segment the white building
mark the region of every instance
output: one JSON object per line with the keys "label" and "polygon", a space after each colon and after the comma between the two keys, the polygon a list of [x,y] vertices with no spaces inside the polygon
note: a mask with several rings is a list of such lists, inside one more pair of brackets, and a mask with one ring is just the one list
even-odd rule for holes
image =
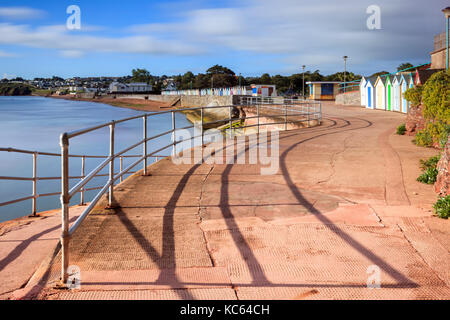
{"label": "white building", "polygon": [[117,82],[114,82],[110,84],[109,89],[110,93],[139,93],[148,92],[152,91],[152,85],[150,85],[146,83],[130,83],[126,84]]}

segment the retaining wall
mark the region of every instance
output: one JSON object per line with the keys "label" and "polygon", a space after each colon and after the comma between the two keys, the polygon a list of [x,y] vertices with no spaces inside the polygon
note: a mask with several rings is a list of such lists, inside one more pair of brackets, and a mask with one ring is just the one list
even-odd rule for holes
{"label": "retaining wall", "polygon": [[354,105],[361,106],[361,100],[360,91],[352,91],[354,92],[349,92],[336,95],[335,104],[346,105]]}

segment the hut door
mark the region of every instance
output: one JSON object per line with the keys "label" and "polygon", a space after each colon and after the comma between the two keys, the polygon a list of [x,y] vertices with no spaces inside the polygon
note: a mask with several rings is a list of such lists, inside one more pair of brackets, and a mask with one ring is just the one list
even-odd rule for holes
{"label": "hut door", "polygon": [[372,97],[371,91],[371,87],[368,87],[367,94],[369,95],[367,96],[368,102],[368,107],[371,108],[372,108],[372,100],[371,95]]}

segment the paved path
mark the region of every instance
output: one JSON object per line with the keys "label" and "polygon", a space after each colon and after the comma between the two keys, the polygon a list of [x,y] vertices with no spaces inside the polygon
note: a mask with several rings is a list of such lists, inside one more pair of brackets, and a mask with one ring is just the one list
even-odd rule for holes
{"label": "paved path", "polygon": [[[434,298],[446,299],[450,296],[448,267],[449,261],[450,223],[432,216],[431,205],[436,199],[433,188],[414,181],[419,174],[418,161],[438,153],[433,150],[416,147],[411,142],[411,137],[394,135],[395,129],[406,117],[401,114],[325,104],[323,126],[280,133],[280,162],[277,174],[264,176],[260,174],[261,165],[216,164],[174,165],[168,158],[151,166],[149,176],[134,175],[117,188],[116,196],[121,208],[113,210],[98,209],[89,216],[75,234],[71,242],[71,264],[81,268],[81,290],[65,291],[52,289],[59,276],[59,256],[45,274],[45,288],[33,287],[41,299],[411,299]],[[368,273],[380,268],[381,289],[367,289]]]}

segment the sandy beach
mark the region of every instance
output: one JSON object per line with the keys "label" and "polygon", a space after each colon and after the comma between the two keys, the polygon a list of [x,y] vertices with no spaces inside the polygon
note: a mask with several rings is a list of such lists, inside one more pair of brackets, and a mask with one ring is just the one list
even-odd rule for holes
{"label": "sandy beach", "polygon": [[49,98],[53,98],[69,100],[80,101],[85,101],[99,103],[108,104],[113,106],[126,108],[133,109],[139,111],[158,111],[174,109],[170,107],[170,102],[165,102],[149,100],[140,99],[120,98],[115,99],[110,97],[96,97],[92,99],[84,98],[77,98],[72,95],[50,95]]}

